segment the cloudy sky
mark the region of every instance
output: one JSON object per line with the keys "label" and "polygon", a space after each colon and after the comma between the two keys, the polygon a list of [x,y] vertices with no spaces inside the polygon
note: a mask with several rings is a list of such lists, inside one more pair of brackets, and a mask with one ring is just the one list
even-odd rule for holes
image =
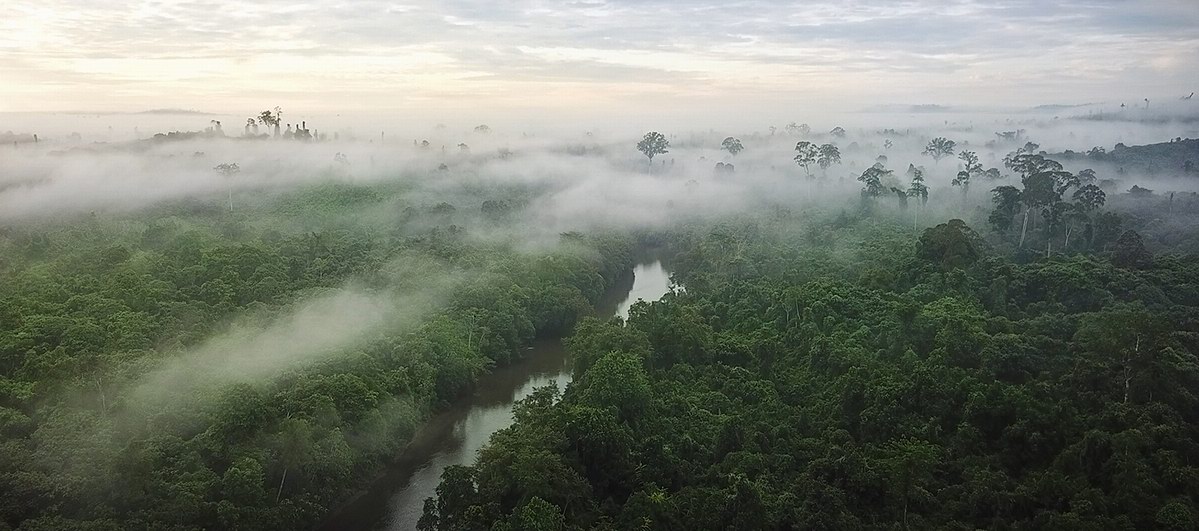
{"label": "cloudy sky", "polygon": [[500,108],[639,112],[667,108],[693,112],[706,109],[759,110],[783,106],[851,109],[874,104],[933,104],[979,106],[1015,106],[1178,97],[1199,88],[1199,0],[1089,1],[994,0],[801,2],[661,0],[328,2],[280,1],[177,1],[5,0],[0,3],[0,111],[131,111],[166,107],[237,113],[275,105],[319,111],[439,111],[484,112]]}

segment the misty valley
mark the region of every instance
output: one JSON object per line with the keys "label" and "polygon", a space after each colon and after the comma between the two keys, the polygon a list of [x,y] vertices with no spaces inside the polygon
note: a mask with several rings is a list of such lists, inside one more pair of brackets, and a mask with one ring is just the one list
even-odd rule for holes
{"label": "misty valley", "polygon": [[[1105,117],[981,116],[942,121],[914,114],[901,124],[815,127],[800,123],[731,135],[715,131],[533,135],[491,127],[435,128],[413,140],[283,132],[223,131],[215,119],[195,131],[129,140],[81,140],[70,135],[16,135],[0,155],[0,529],[63,529],[1193,529],[1199,526],[1199,261],[1199,140],[1194,117],[1159,123],[1138,109]],[[278,108],[250,120],[277,126]]]}

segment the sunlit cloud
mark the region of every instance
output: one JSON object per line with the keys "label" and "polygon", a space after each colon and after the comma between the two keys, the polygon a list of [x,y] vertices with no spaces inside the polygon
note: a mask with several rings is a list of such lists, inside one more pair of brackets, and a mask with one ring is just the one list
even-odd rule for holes
{"label": "sunlit cloud", "polygon": [[481,111],[515,105],[568,108],[581,102],[598,106],[595,113],[662,106],[671,96],[693,105],[719,105],[753,99],[765,107],[800,101],[817,101],[849,109],[880,102],[964,105],[1023,105],[1130,99],[1190,92],[1199,82],[1199,11],[1191,0],[1034,2],[1030,1],[857,1],[804,3],[756,1],[632,1],[396,2],[368,1],[328,5],[312,2],[125,2],[117,6],[81,1],[11,0],[0,7],[0,111],[137,110],[154,107],[177,107],[226,112],[250,111],[269,103],[321,111],[378,109],[409,111],[434,107]]}

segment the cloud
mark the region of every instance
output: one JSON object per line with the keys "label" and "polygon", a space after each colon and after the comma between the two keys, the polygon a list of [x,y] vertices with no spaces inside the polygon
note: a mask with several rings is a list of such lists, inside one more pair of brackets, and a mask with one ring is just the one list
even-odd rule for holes
{"label": "cloud", "polygon": [[[137,110],[144,106],[250,110],[269,102],[314,110],[356,109],[430,110],[430,103],[445,94],[476,94],[479,111],[510,104],[529,94],[545,94],[538,106],[567,107],[576,101],[600,102],[604,95],[673,94],[702,97],[708,106],[750,94],[767,106],[798,98],[811,98],[856,107],[893,93],[893,86],[937,102],[982,104],[1017,99],[1028,105],[1069,96],[1091,101],[1112,94],[1128,99],[1152,88],[1199,85],[1199,12],[1190,0],[1033,2],[1029,0],[974,1],[829,1],[799,4],[753,0],[720,2],[645,0],[551,2],[536,0],[497,2],[367,1],[329,5],[315,2],[127,2],[121,8],[59,0],[14,0],[0,7],[0,76],[18,81],[0,86],[0,110]],[[1055,82],[1011,93],[1050,71],[1060,74]],[[463,109],[461,100],[436,104],[448,109]],[[609,114],[614,101],[592,111]],[[105,90],[89,90],[88,79]]]}

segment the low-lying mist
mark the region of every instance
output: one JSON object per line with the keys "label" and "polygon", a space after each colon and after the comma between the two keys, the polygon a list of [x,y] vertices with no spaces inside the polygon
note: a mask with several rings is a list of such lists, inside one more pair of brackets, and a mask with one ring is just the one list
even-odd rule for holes
{"label": "low-lying mist", "polygon": [[[0,146],[0,298],[0,325],[14,329],[0,345],[13,376],[0,375],[0,428],[29,437],[14,461],[98,508],[84,518],[107,518],[113,484],[125,489],[117,495],[167,507],[182,494],[145,488],[144,469],[175,477],[210,477],[205,493],[251,486],[245,503],[308,523],[321,516],[294,507],[332,507],[355,482],[355,475],[399,451],[430,411],[465,395],[489,369],[522,359],[535,339],[570,333],[649,249],[677,251],[675,277],[686,293],[705,291],[705,282],[784,265],[813,280],[825,273],[879,280],[893,276],[927,229],[957,218],[1017,264],[1063,255],[1107,254],[1130,228],[1149,251],[1199,252],[1199,182],[1196,121],[1159,119],[1133,110],[1100,118],[1094,109],[1068,109],[1070,116],[881,112],[807,124],[790,120],[755,130],[602,130],[533,134],[501,127],[434,128],[402,139],[394,135],[317,134],[307,141],[217,130],[202,117],[180,116],[177,129],[214,129],[150,137],[38,135]],[[1013,157],[1057,160],[1064,171],[1022,170]],[[687,274],[687,262],[710,252],[714,274]],[[189,520],[211,522],[216,516],[198,513]]]}
{"label": "low-lying mist", "polygon": [[197,398],[210,395],[202,392],[234,384],[249,384],[272,379],[293,370],[337,356],[377,338],[384,329],[390,334],[401,334],[415,329],[423,320],[443,306],[452,284],[449,276],[436,277],[428,276],[421,279],[425,286],[418,291],[403,293],[370,291],[351,286],[312,295],[291,306],[275,310],[268,315],[245,315],[196,347],[185,350],[144,375],[129,394],[129,400],[135,409],[160,410],[194,403]]}
{"label": "low-lying mist", "polygon": [[[993,187],[1020,183],[1003,162],[1015,150],[1054,154],[1075,153],[1061,160],[1069,172],[1090,168],[1112,199],[1135,185],[1161,193],[1199,191],[1199,179],[1180,168],[1127,168],[1087,153],[1114,151],[1116,144],[1169,142],[1194,123],[1102,120],[1089,116],[1007,119],[985,114],[947,118],[939,114],[879,115],[894,122],[867,125],[867,116],[853,116],[849,127],[816,128],[793,122],[757,132],[662,131],[670,147],[649,159],[635,148],[639,137],[590,133],[550,137],[481,129],[453,134],[448,128],[433,129],[426,138],[302,141],[208,133],[122,142],[73,143],[54,140],[0,147],[0,224],[17,227],[129,216],[167,216],[172,204],[252,226],[257,218],[278,215],[276,202],[296,194],[313,194],[311,205],[330,198],[326,184],[389,191],[332,221],[356,230],[399,237],[442,226],[454,227],[460,237],[526,250],[551,248],[566,232],[661,231],[686,223],[764,212],[858,210],[864,202],[862,173],[881,167],[876,209],[907,220],[915,230],[957,217],[985,225]],[[214,386],[257,381],[351,347],[376,329],[413,327],[437,307],[449,288],[449,278],[438,273],[402,290],[347,288],[308,296],[268,319],[248,316],[143,376],[133,400],[147,404],[183,399],[195,385]],[[835,146],[840,158],[801,167],[795,160],[798,143]],[[969,188],[952,184],[963,167],[958,153],[974,151],[981,167],[993,173],[975,176]],[[290,232],[305,233],[328,220],[317,210],[285,213]],[[929,198],[926,205],[911,195],[912,168],[922,168]],[[938,136],[954,141],[953,154],[932,157],[925,148]],[[741,149],[728,148],[734,138]],[[406,281],[393,274],[397,286]]]}
{"label": "low-lying mist", "polygon": [[[1070,151],[1085,153],[1097,147],[1110,152],[1117,144],[1162,143],[1197,131],[1195,123],[1098,120],[1072,109],[1075,119],[1027,115],[1012,120],[989,114],[848,115],[844,130],[790,123],[755,132],[663,131],[670,143],[669,151],[649,161],[633,148],[639,136],[586,133],[552,137],[500,131],[458,133],[440,127],[412,140],[387,138],[307,142],[201,135],[192,139],[86,143],[49,140],[0,148],[0,221],[11,223],[99,212],[130,212],[171,201],[206,201],[236,212],[244,205],[261,203],[276,195],[321,182],[401,185],[410,203],[448,203],[460,210],[478,208],[490,189],[519,187],[527,190],[526,200],[511,218],[517,235],[546,234],[599,227],[648,228],[683,219],[724,215],[770,207],[828,207],[855,201],[858,175],[877,162],[894,171],[889,187],[906,189],[908,164],[924,167],[933,208],[950,200],[951,181],[962,166],[954,156],[935,161],[921,152],[933,136],[956,141],[956,151],[975,150],[982,165],[1009,174],[1003,165],[1004,156],[1030,142],[1048,154]],[[1117,180],[1123,188],[1153,179],[1153,189],[1192,190],[1191,181],[1179,171],[1159,171],[1149,176],[1101,162],[1065,161],[1068,170],[1095,169],[1101,179]],[[841,162],[807,172],[792,161],[798,141],[837,145]],[[724,137],[739,138],[745,149],[734,156],[720,147]],[[975,196],[984,200],[991,182],[974,183]],[[216,167],[234,164],[236,170],[221,172]],[[179,117],[184,125],[198,118]],[[477,226],[485,233],[497,226]]]}

